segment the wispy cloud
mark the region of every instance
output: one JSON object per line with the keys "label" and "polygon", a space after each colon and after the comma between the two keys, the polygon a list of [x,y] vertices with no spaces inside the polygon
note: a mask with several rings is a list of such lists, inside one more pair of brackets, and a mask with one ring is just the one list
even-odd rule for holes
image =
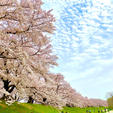
{"label": "wispy cloud", "polygon": [[[60,72],[64,75],[66,80],[71,83],[72,86],[79,91],[84,95],[86,95],[90,97],[99,97],[104,98],[105,93],[109,90],[112,90],[113,82],[113,0],[84,0],[80,1],[76,0],[70,1],[62,1],[58,0],[56,4],[56,2],[50,2],[47,0],[42,0],[46,2],[45,6],[44,7],[49,9],[53,8],[54,10],[53,14],[57,17],[57,20],[55,24],[57,29],[54,36],[53,37],[53,42],[54,51],[59,57],[58,64],[59,62],[59,67],[55,68],[54,67],[54,72]],[[89,92],[93,90],[90,88],[94,88],[93,94]],[[106,90],[101,90],[104,86]],[[86,87],[85,89],[84,91],[84,87]],[[94,92],[98,91],[98,93]]]}

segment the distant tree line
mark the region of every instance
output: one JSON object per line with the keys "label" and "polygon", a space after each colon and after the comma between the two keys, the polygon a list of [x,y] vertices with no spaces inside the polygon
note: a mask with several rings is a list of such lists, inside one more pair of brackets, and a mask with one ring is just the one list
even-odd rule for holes
{"label": "distant tree line", "polygon": [[109,94],[109,98],[107,100],[109,108],[113,109],[113,93],[109,93],[108,96]]}

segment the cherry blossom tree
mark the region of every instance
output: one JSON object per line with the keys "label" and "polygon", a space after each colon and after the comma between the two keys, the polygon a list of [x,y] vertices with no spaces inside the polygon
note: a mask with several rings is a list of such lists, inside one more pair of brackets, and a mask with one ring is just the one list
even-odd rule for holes
{"label": "cherry blossom tree", "polygon": [[65,103],[65,106],[72,107],[82,107],[80,108],[85,107],[95,107],[104,106],[108,106],[107,102],[103,100],[99,99],[89,99],[88,97],[84,97],[74,89],[71,87],[69,83],[64,80],[64,76],[59,73],[57,74],[52,74],[52,73],[48,75],[53,79],[54,82],[55,80],[56,86],[54,89],[54,90],[61,98]]}
{"label": "cherry blossom tree", "polygon": [[28,102],[32,102],[37,99],[32,96],[35,95],[38,90],[38,85],[42,85],[38,83],[42,80],[46,81],[46,85],[48,88],[48,83],[52,82],[47,74],[49,70],[50,67],[58,64],[54,61],[58,58],[56,56],[52,54],[52,50],[51,41],[50,37],[47,37],[45,33],[53,33],[54,29],[55,29],[52,23],[55,21],[54,17],[50,14],[52,10],[48,11],[45,11],[41,9],[41,4],[43,3],[39,0],[20,0],[20,3],[16,0],[1,0],[0,3],[0,79],[3,86],[2,93],[3,91],[3,97],[1,98],[8,100],[10,96],[13,100],[18,100],[28,98]]}

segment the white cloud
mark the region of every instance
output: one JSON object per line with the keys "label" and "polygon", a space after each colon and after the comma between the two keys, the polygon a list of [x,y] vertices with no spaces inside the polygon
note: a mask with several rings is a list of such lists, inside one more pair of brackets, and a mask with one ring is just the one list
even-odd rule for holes
{"label": "white cloud", "polygon": [[[106,88],[109,88],[110,91],[113,84],[113,52],[113,3],[109,0],[89,0],[86,2],[82,2],[77,0],[76,2],[73,1],[68,3],[68,1],[60,1],[58,0],[56,5],[56,2],[53,3],[48,1],[46,2],[50,5],[45,5],[46,8],[53,8],[55,13],[53,13],[57,18],[57,20],[55,24],[57,29],[52,42],[55,50],[55,53],[57,53],[60,59],[58,60],[59,66],[59,67],[54,69],[55,72],[60,72],[64,75],[66,80],[70,82],[72,86],[85,95],[89,96],[90,97],[92,96],[104,98],[104,96],[100,97],[109,90]],[[99,88],[103,88],[101,87],[105,86],[105,91],[103,90],[99,91],[98,87]],[[94,95],[90,93],[91,87],[95,89],[93,90]],[[88,88],[84,90],[83,86],[87,87]],[[98,94],[94,93],[94,91],[98,91]],[[77,5],[76,7],[76,3],[78,3]],[[96,83],[94,84],[91,83]]]}

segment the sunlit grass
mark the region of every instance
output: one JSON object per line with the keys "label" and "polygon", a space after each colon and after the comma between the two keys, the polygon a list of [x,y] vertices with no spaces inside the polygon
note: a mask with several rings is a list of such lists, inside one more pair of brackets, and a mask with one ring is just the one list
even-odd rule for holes
{"label": "sunlit grass", "polygon": [[1,103],[0,101],[0,113],[61,113],[61,111],[65,112],[64,113],[68,112],[66,113],[86,113],[86,110],[91,110],[91,113],[98,113],[98,109],[100,112],[100,113],[102,112],[100,111],[105,109],[105,107],[98,107],[100,108],[96,107],[81,108],[74,108],[64,107],[64,108],[63,110],[60,110],[56,108],[49,106],[38,104],[34,104],[20,103],[15,103],[9,106],[2,101]]}

